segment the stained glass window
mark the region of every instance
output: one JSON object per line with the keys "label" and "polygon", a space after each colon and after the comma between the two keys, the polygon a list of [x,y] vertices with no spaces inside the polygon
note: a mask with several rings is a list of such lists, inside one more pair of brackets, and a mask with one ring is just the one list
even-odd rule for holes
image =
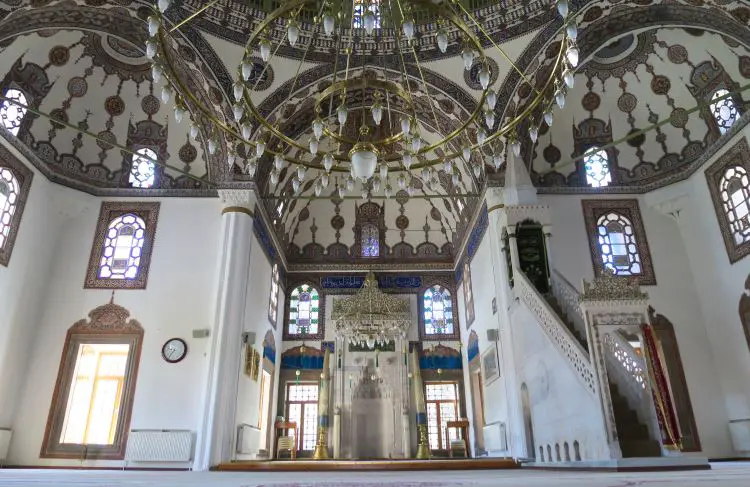
{"label": "stained glass window", "polygon": [[[441,449],[448,449],[449,445],[449,440],[454,438],[452,435],[450,439],[445,437],[447,422],[456,420],[458,416],[458,387],[456,382],[449,382],[429,383],[425,383],[425,394],[427,413],[428,436],[430,448],[434,450]],[[449,434],[455,434],[455,430],[451,430]]]}
{"label": "stained glass window", "polygon": [[20,188],[17,180],[9,168],[4,167],[0,167],[0,250],[4,247],[9,235],[13,221],[13,218],[16,211]]}
{"label": "stained glass window", "polygon": [[279,282],[279,273],[278,264],[274,264],[272,272],[272,277],[270,294],[269,303],[269,308],[268,312],[269,318],[274,326],[275,328],[276,324],[278,315],[278,304]]}
{"label": "stained glass window", "polygon": [[608,185],[611,181],[611,176],[609,167],[608,156],[606,150],[595,147],[590,147],[584,155],[584,165],[587,183],[592,187],[603,187]]}
{"label": "stained glass window", "polygon": [[425,334],[429,335],[440,334],[438,335],[454,334],[452,299],[450,291],[439,285],[435,285],[425,291],[423,296],[424,308],[424,320]]}
{"label": "stained glass window", "polygon": [[717,101],[717,99],[729,94],[729,91],[725,89],[719,89],[712,95],[710,107],[711,112],[718,126],[720,133],[723,134],[732,126],[739,117],[739,113],[732,97],[730,96]]}
{"label": "stained glass window", "polygon": [[374,28],[381,28],[381,18],[379,0],[354,0],[354,15],[353,24],[354,28],[365,28],[364,18],[365,12],[369,11],[373,13],[374,17]]}
{"label": "stained glass window", "polygon": [[[297,441],[297,448],[300,450],[314,450],[317,438],[318,413],[317,409],[318,405],[318,392],[319,388],[318,384],[312,383],[303,383],[295,384],[289,383],[287,386],[287,416],[289,421],[296,423],[301,436]],[[290,430],[290,434],[294,434],[293,430]]]}
{"label": "stained glass window", "polygon": [[379,257],[379,230],[375,225],[367,224],[362,227],[361,234],[362,257]]}
{"label": "stained glass window", "polygon": [[103,279],[123,279],[130,280],[135,279],[138,275],[142,252],[145,239],[145,223],[140,217],[129,212],[112,220],[108,226],[100,259],[98,278]]}
{"label": "stained glass window", "polygon": [[290,297],[288,335],[313,335],[318,333],[319,329],[319,306],[320,297],[318,291],[305,283],[293,290]]}
{"label": "stained glass window", "polygon": [[156,165],[154,161],[158,159],[157,155],[152,149],[143,147],[137,150],[132,159],[129,181],[134,188],[152,188],[155,182],[155,171]]}
{"label": "stained glass window", "polygon": [[750,183],[747,172],[742,166],[732,166],[727,168],[720,181],[720,195],[727,218],[732,236],[736,244],[740,244],[745,242],[750,241]]}
{"label": "stained glass window", "polygon": [[[28,102],[24,93],[19,90],[11,88],[6,91],[4,95],[5,99],[0,106],[0,121],[5,129],[9,130],[13,135],[17,135],[24,117],[27,111]],[[24,106],[18,105],[12,102],[14,101]]]}
{"label": "stained glass window", "polygon": [[599,249],[604,268],[613,271],[617,275],[640,275],[642,271],[642,265],[632,224],[629,219],[618,213],[610,212],[601,216],[597,223]]}

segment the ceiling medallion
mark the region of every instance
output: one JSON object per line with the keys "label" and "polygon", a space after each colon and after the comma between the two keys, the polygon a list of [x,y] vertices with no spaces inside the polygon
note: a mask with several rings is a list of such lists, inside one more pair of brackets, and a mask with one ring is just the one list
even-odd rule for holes
{"label": "ceiling medallion", "polygon": [[[566,90],[571,88],[578,59],[577,26],[569,14],[569,0],[556,0],[556,9],[566,21],[560,32],[559,50],[552,67],[538,85],[530,82],[535,73],[523,73],[505,56],[507,61],[535,91],[531,103],[500,121],[495,108],[497,98],[491,66],[497,63],[486,55],[483,45],[490,45],[504,53],[461,0],[289,0],[262,18],[247,21],[258,24],[247,41],[245,54],[238,64],[231,118],[225,117],[218,108],[201,103],[188,88],[172,33],[200,16],[217,2],[211,2],[175,26],[164,15],[172,0],[160,0],[148,20],[150,38],[146,45],[147,56],[153,61],[152,72],[155,83],[163,79],[162,101],[174,100],[175,118],[208,119],[211,124],[205,144],[212,155],[226,142],[228,166],[238,165],[252,178],[261,160],[270,163],[270,184],[279,185],[281,168],[290,167],[296,172],[291,185],[298,196],[312,180],[316,197],[344,197],[361,180],[363,197],[382,191],[386,198],[403,189],[409,196],[417,188],[439,189],[439,170],[445,171],[457,187],[462,167],[481,177],[487,160],[498,169],[503,162],[505,145],[520,154],[519,124],[529,122],[528,136],[535,142],[542,120],[551,124],[553,104],[563,107]],[[276,122],[261,114],[253,97],[280,47],[286,44],[310,49],[315,38],[331,39],[334,70],[331,83],[320,86],[314,95],[316,115],[307,140],[296,140],[286,135]],[[416,40],[432,37],[441,53],[454,52],[460,56],[466,70],[477,69],[482,92],[475,110],[457,122],[456,129],[434,132],[441,109],[428,88],[421,66],[427,61],[416,47]],[[398,74],[388,73],[384,66],[356,55],[365,45],[397,57]],[[303,55],[290,88],[290,99],[302,69]],[[274,35],[276,25],[286,25],[286,36]],[[190,136],[197,137],[201,132],[193,121]],[[264,70],[258,73],[256,53],[260,55]],[[430,100],[428,108],[413,92]],[[368,70],[378,74],[374,76],[356,76]],[[320,196],[331,182],[336,188]]]}

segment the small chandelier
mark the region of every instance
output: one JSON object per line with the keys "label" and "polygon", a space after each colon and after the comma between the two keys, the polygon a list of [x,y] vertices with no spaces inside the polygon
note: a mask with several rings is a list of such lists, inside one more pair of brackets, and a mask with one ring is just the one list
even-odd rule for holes
{"label": "small chandelier", "polygon": [[[285,184],[280,175],[283,168],[289,166],[295,195],[304,190],[303,179],[313,179],[316,197],[334,180],[337,198],[354,189],[356,180],[363,181],[363,196],[382,190],[387,198],[395,185],[390,178],[409,194],[416,187],[436,188],[437,169],[444,170],[456,186],[461,170],[481,179],[486,161],[492,161],[497,169],[502,162],[506,147],[517,141],[520,124],[525,123],[532,143],[536,141],[542,121],[551,124],[553,104],[563,107],[566,90],[572,88],[574,71],[578,62],[577,25],[569,17],[569,0],[556,0],[555,7],[566,21],[560,30],[559,51],[545,78],[523,72],[505,55],[507,62],[535,92],[517,112],[502,119],[485,46],[503,52],[479,20],[457,0],[288,0],[262,18],[248,18],[248,25],[255,26],[246,43],[244,55],[238,61],[231,115],[199,100],[190,89],[171,32],[196,19],[216,2],[211,2],[175,26],[170,26],[165,14],[172,0],[160,0],[148,20],[149,34],[145,52],[153,61],[154,80],[164,79],[163,100],[174,100],[176,113],[205,121],[206,145],[212,155],[220,148],[219,138],[225,139],[229,168],[238,165],[253,177],[261,161],[268,161],[271,185]],[[331,84],[320,86],[314,95],[315,115],[306,140],[293,139],[267,114],[263,114],[254,101],[256,87],[281,47],[308,52],[318,42],[328,43],[334,65]],[[434,53],[459,56],[465,69],[473,72],[481,88],[474,110],[447,129],[439,123],[436,113],[442,111],[425,79],[422,65],[432,59],[423,54],[435,48]],[[372,60],[377,50],[398,62],[388,69]],[[257,52],[264,64],[260,73],[251,57]],[[298,80],[295,74],[286,104],[291,98]],[[296,72],[301,73],[305,57],[301,57]],[[200,133],[192,121],[191,134]]]}
{"label": "small chandelier", "polygon": [[405,338],[413,318],[411,314],[409,300],[385,294],[378,288],[377,281],[373,273],[369,272],[360,290],[353,296],[337,300],[333,302],[332,318],[335,325],[336,334],[351,344],[363,346],[370,350],[399,338]]}

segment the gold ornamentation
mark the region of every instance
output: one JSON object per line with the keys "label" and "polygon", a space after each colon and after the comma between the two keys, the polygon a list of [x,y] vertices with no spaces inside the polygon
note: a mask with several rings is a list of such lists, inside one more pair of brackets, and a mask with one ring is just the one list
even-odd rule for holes
{"label": "gold ornamentation", "polygon": [[581,295],[581,301],[608,300],[643,300],[648,299],[648,294],[641,291],[639,283],[637,279],[623,276],[617,276],[611,269],[604,269],[601,275],[595,278],[590,282],[583,280],[583,292]]}
{"label": "gold ornamentation", "polygon": [[366,343],[369,348],[374,348],[376,343],[384,342],[394,338],[404,338],[412,321],[412,317],[409,300],[383,293],[378,287],[378,283],[373,273],[370,271],[359,291],[353,296],[333,301],[332,318],[334,322],[337,335],[349,340],[350,343]]}
{"label": "gold ornamentation", "polygon": [[419,436],[418,448],[416,456],[417,459],[430,459],[431,454],[429,446],[428,433],[427,425],[421,424],[423,425],[418,425],[418,438]]}
{"label": "gold ornamentation", "polygon": [[246,345],[245,354],[244,373],[248,376],[254,381],[258,382],[260,367],[260,354],[255,348],[250,345]]}

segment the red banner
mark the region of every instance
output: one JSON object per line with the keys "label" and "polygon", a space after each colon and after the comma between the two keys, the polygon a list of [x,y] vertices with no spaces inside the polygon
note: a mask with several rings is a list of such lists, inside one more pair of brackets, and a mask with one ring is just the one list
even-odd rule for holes
{"label": "red banner", "polygon": [[654,334],[652,327],[648,325],[641,325],[644,339],[644,353],[647,364],[647,368],[658,421],[664,446],[668,448],[681,449],[681,437],[678,421],[670,392],[667,373],[660,357],[661,351]]}

